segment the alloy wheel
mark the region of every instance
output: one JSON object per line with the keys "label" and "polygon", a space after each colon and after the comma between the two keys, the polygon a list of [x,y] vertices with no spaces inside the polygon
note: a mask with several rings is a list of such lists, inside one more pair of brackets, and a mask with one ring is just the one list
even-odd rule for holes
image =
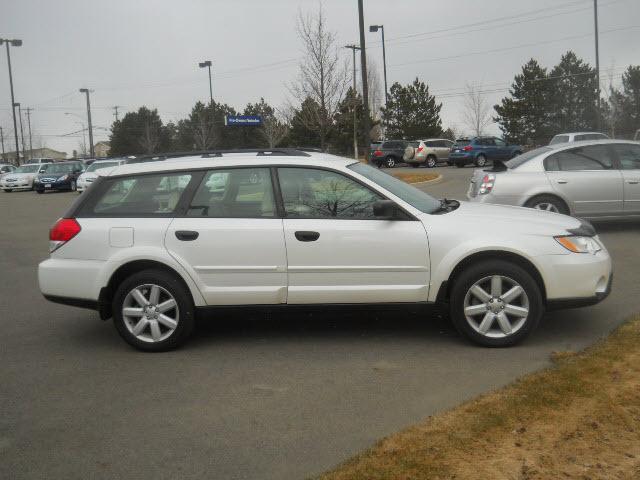
{"label": "alloy wheel", "polygon": [[427,160],[427,166],[430,168],[434,168],[436,165],[436,161],[433,157],[429,157]]}
{"label": "alloy wheel", "polygon": [[534,204],[534,209],[542,210],[556,213],[560,213],[558,208],[555,204],[548,202],[542,202],[535,205]]}
{"label": "alloy wheel", "polygon": [[123,302],[122,313],[124,324],[130,333],[139,340],[150,343],[161,342],[171,336],[177,328],[179,320],[179,310],[176,300],[170,292],[161,286],[153,284],[144,284],[136,287],[129,291]]}
{"label": "alloy wheel", "polygon": [[393,168],[395,165],[395,160],[392,158],[388,158],[386,163],[388,168]]}
{"label": "alloy wheel", "polygon": [[529,299],[523,287],[516,281],[506,276],[500,275],[492,275],[481,279],[475,283],[468,289],[464,301],[464,314],[468,323],[477,333],[490,338],[503,338],[514,334],[524,326],[529,315]]}

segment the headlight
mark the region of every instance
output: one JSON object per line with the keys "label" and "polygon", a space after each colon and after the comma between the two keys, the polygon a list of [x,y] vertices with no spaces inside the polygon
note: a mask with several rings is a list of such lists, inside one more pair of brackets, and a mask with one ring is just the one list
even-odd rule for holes
{"label": "headlight", "polygon": [[592,237],[576,236],[557,236],[559,237],[554,237],[557,242],[569,251],[576,253],[589,253],[594,254],[602,249],[601,245]]}
{"label": "headlight", "polygon": [[56,180],[59,181],[65,181],[68,177],[68,175],[64,175],[60,177]]}
{"label": "headlight", "polygon": [[39,178],[35,177],[37,178],[34,178],[34,183],[39,183],[40,179],[39,181]]}

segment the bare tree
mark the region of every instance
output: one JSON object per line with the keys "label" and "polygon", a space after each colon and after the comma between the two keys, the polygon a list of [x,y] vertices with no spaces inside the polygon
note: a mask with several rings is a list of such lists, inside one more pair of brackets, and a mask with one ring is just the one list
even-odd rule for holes
{"label": "bare tree", "polygon": [[482,135],[486,127],[492,123],[491,112],[491,106],[488,101],[485,94],[481,91],[481,86],[476,84],[467,84],[464,102],[463,120],[468,129],[471,130],[474,135],[478,136]]}
{"label": "bare tree", "polygon": [[[379,71],[375,61],[369,56],[367,56],[367,77],[369,96],[369,106],[371,114],[375,118],[380,118],[380,109],[384,104],[384,96],[383,85],[381,81]],[[361,83],[359,89],[361,91]]]}
{"label": "bare tree", "polygon": [[143,135],[139,140],[140,144],[146,153],[154,153],[159,145],[159,138],[156,129],[148,120],[143,127]]}
{"label": "bare tree", "polygon": [[280,119],[275,115],[264,117],[262,127],[260,131],[269,145],[269,148],[274,148],[286,137],[289,131],[289,126],[286,121]]}
{"label": "bare tree", "polygon": [[316,108],[306,110],[301,120],[307,128],[317,130],[320,140],[321,148],[326,149],[327,141],[333,122],[333,118],[348,84],[348,80],[346,64],[340,63],[335,33],[327,29],[326,21],[321,4],[319,4],[318,11],[314,13],[304,13],[300,11],[297,20],[297,33],[302,42],[304,55],[299,67],[299,72],[296,81],[289,86],[290,93],[301,103],[310,98],[316,103]]}
{"label": "bare tree", "polygon": [[194,128],[193,137],[196,149],[203,150],[207,150],[214,146],[216,141],[216,131],[212,115],[210,119],[206,111],[201,111],[197,114]]}

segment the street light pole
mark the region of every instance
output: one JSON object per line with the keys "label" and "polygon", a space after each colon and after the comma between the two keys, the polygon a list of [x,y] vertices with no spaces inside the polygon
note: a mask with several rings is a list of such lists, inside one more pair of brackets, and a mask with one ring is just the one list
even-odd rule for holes
{"label": "street light pole", "polygon": [[[11,40],[7,39],[0,39],[0,45],[5,42],[6,46],[7,58],[9,75],[11,96],[11,104],[13,105],[15,102],[13,84],[11,64],[10,55],[10,46],[18,47],[22,45],[22,40],[16,39]],[[16,150],[16,157],[15,161],[16,165],[20,165],[19,149],[19,145],[16,119],[15,114],[15,110],[16,109],[12,108],[12,112],[14,129],[14,134]]]}
{"label": "street light pole", "polygon": [[209,60],[202,62],[199,63],[199,67],[202,68],[208,68],[210,96],[210,101],[211,105],[213,104],[212,87],[212,76],[211,72],[212,62]]}
{"label": "street light pole", "polygon": [[385,97],[385,107],[388,102],[387,74],[386,59],[385,37],[384,34],[384,25],[373,25],[369,27],[369,32],[377,32],[380,28],[382,37],[383,61],[383,73],[384,77]]}
{"label": "street light pole", "polygon": [[598,131],[602,130],[601,108],[601,104],[600,75],[599,52],[599,38],[598,15],[598,0],[594,0],[594,13],[595,35],[595,49],[596,71],[596,77],[597,87],[596,85],[597,100],[596,104],[597,110],[597,121]]}
{"label": "street light pole", "polygon": [[0,126],[0,142],[2,146],[2,158],[4,161],[5,155],[4,136],[2,126],[1,128]]}
{"label": "street light pole", "polygon": [[364,27],[364,23],[363,0],[358,0],[359,31],[360,37],[361,70],[362,84],[363,110],[363,120],[362,118],[363,129],[367,138],[367,144],[365,147],[365,158],[368,157],[369,150],[368,143],[370,139],[370,118],[369,109],[368,86],[367,72],[366,55],[366,43]]}
{"label": "street light pole", "polygon": [[32,108],[28,107],[26,110],[26,113],[28,121],[29,142],[30,150],[30,160],[33,156],[32,139],[31,124],[30,120]]}
{"label": "street light pole", "polygon": [[353,54],[353,120],[353,124],[354,146],[354,157],[357,161],[358,157],[358,146],[357,123],[357,97],[356,74],[356,50],[360,50],[360,47],[356,45],[346,45],[345,48],[351,49]]}
{"label": "street light pole", "polygon": [[92,125],[91,115],[90,100],[90,95],[89,97],[90,89],[83,88],[78,91],[86,94],[87,111],[88,125],[89,140],[90,146],[89,144],[90,150],[90,157],[93,158],[95,157],[94,150],[93,138]]}
{"label": "street light pole", "polygon": [[21,141],[23,157],[26,161],[26,151],[24,139],[23,125],[21,108],[21,104],[20,102],[16,102],[15,104],[14,102],[14,110],[16,106],[18,108],[19,116],[20,131],[21,137]]}

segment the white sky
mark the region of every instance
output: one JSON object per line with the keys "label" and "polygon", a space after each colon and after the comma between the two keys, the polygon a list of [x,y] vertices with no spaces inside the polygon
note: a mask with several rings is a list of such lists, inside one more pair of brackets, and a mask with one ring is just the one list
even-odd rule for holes
{"label": "white sky", "polygon": [[[87,122],[84,96],[77,91],[84,86],[93,89],[92,108],[95,141],[106,140],[113,115],[112,105],[120,105],[120,115],[144,105],[158,110],[165,122],[185,117],[197,100],[208,101],[208,76],[196,63],[209,59],[214,63],[214,98],[240,109],[263,96],[271,105],[281,106],[288,96],[285,84],[293,78],[301,51],[294,27],[298,9],[317,9],[316,0],[0,0],[0,38],[21,38],[24,46],[11,49],[16,101],[33,108],[32,123],[35,147],[42,144],[71,154],[82,138],[59,136],[82,128],[79,121]],[[417,76],[428,84],[443,105],[443,125],[465,130],[461,115],[465,83],[480,83],[486,91],[507,88],[523,63],[532,57],[551,68],[569,48],[594,65],[593,1],[582,0],[365,0],[365,24],[384,24],[387,43],[388,81],[407,83]],[[608,71],[612,70],[615,83],[626,66],[640,63],[640,0],[600,0],[600,52],[603,83],[608,83]],[[339,45],[358,42],[357,0],[325,0],[323,4],[330,27],[338,33]],[[0,125],[4,128],[6,150],[13,150],[11,112],[5,47],[0,52]],[[367,46],[378,67],[382,68],[380,35],[366,32]],[[502,90],[488,95],[492,105],[506,94]],[[351,51],[344,50],[345,59],[350,59]],[[81,120],[64,112],[80,115]],[[462,29],[455,27],[476,24]]]}

